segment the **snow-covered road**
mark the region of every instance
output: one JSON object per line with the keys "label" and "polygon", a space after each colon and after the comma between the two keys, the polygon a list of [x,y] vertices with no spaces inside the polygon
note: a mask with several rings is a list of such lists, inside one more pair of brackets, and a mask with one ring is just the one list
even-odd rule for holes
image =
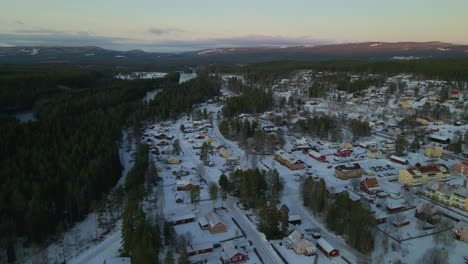
{"label": "snow-covered road", "polygon": [[253,242],[254,247],[255,247],[263,260],[265,264],[266,263],[272,264],[277,263],[281,264],[283,262],[275,252],[272,247],[262,234],[258,232],[256,228],[246,217],[244,213],[242,213],[235,203],[238,200],[231,198],[226,201],[226,206],[231,214],[235,218],[239,225],[241,229],[245,232],[247,239]]}

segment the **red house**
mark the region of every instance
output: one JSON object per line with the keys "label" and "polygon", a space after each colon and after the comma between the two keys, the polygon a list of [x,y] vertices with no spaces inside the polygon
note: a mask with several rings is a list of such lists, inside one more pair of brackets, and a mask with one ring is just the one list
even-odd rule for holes
{"label": "red house", "polygon": [[246,262],[247,259],[247,255],[241,252],[233,245],[231,241],[230,241],[223,243],[222,248],[223,248],[223,252],[221,254],[221,259],[224,264],[230,264],[241,263]]}
{"label": "red house", "polygon": [[188,256],[191,256],[198,255],[206,253],[213,252],[213,244],[211,243],[202,243],[204,244],[199,244],[187,246],[186,249]]}
{"label": "red house", "polygon": [[341,157],[349,157],[351,154],[351,150],[347,149],[339,148],[338,150],[337,148],[337,152],[336,154]]}
{"label": "red house", "polygon": [[325,239],[321,238],[318,240],[317,241],[317,248],[323,252],[327,257],[332,257],[339,256],[339,250],[336,249],[331,246]]}
{"label": "red house", "polygon": [[157,143],[157,146],[165,146],[169,145],[169,143],[165,141],[159,141],[161,142]]}
{"label": "red house", "polygon": [[374,193],[382,192],[382,190],[376,178],[366,178],[366,179],[360,182],[360,189],[369,194],[376,194]]}
{"label": "red house", "polygon": [[169,222],[170,225],[175,226],[173,225],[177,225],[193,222],[195,221],[195,215],[193,214],[185,214],[187,215],[176,216],[172,217]]}
{"label": "red house", "polygon": [[326,160],[326,157],[323,155],[313,150],[309,150],[308,155],[314,159],[315,159],[322,162]]}

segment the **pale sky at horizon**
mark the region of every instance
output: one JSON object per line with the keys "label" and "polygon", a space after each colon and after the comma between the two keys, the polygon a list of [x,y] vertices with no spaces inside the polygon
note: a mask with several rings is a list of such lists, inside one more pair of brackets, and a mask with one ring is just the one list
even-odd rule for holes
{"label": "pale sky at horizon", "polygon": [[463,44],[468,44],[468,0],[449,0],[445,1],[431,0],[395,1],[363,0],[330,0],[326,1],[304,0],[275,1],[257,0],[218,1],[210,0],[184,1],[180,0],[164,1],[137,0],[133,1],[115,0],[87,0],[75,1],[43,0],[39,1],[25,0],[6,1],[2,0],[0,14],[0,45],[65,45],[70,46],[93,45],[109,48],[123,50],[138,48],[149,51],[172,51],[193,50],[205,48],[278,45],[297,45],[373,41],[439,41]]}

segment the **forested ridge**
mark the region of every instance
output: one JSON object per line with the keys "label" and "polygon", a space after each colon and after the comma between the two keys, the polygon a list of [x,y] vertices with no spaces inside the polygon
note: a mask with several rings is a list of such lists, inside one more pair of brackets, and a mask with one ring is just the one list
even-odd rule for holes
{"label": "forested ridge", "polygon": [[468,59],[462,58],[446,59],[422,59],[405,61],[389,60],[370,61],[360,60],[352,60],[342,61],[338,60],[303,62],[281,61],[253,64],[248,66],[235,69],[239,72],[246,73],[249,80],[253,82],[258,82],[271,81],[283,78],[287,78],[292,71],[306,69],[312,69],[318,71],[345,72],[356,72],[379,74],[386,74],[390,75],[404,73],[412,73],[419,76],[431,79],[438,79],[450,81],[468,81]]}
{"label": "forested ridge", "polygon": [[[141,99],[150,88],[167,85],[168,79],[126,81],[104,77],[101,73],[92,74],[92,79],[85,70],[84,75],[88,80],[73,91],[58,91],[52,95],[41,90],[31,103],[28,98],[20,103],[30,106],[34,105],[38,118],[36,122],[22,123],[2,112],[0,124],[0,246],[11,247],[15,238],[24,237],[30,242],[42,242],[55,232],[59,225],[66,228],[85,217],[90,209],[91,201],[98,200],[114,186],[122,171],[118,153],[118,145],[123,128],[135,124],[139,125],[145,111]],[[72,80],[80,74],[78,69],[71,72],[44,73],[52,79],[44,81],[44,90],[67,79]],[[29,81],[32,73],[25,71],[22,76],[19,72],[14,77],[15,83],[24,81],[26,87],[34,86]]]}

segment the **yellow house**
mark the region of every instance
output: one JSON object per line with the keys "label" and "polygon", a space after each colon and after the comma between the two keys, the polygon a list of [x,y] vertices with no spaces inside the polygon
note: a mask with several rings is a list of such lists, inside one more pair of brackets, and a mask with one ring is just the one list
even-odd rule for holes
{"label": "yellow house", "polygon": [[206,142],[209,144],[210,144],[215,141],[214,138],[208,138]]}
{"label": "yellow house", "polygon": [[163,170],[163,168],[159,166],[156,166],[156,171],[158,172],[162,172]]}
{"label": "yellow house", "polygon": [[169,164],[178,164],[182,162],[178,159],[179,158],[174,157],[173,157],[167,160],[168,165]]}
{"label": "yellow house", "polygon": [[220,154],[220,156],[226,159],[232,156],[231,152],[227,151],[222,151]]}
{"label": "yellow house", "polygon": [[427,146],[425,149],[425,155],[429,157],[442,157],[443,153],[443,147],[439,146],[431,145],[432,146]]}
{"label": "yellow house", "polygon": [[429,124],[428,120],[420,118],[416,118],[416,119],[415,121],[421,125],[425,126],[428,125],[429,125]]}
{"label": "yellow house", "polygon": [[465,211],[468,211],[468,189],[465,187],[461,187],[456,189],[447,184],[439,183],[431,183],[425,188],[424,195],[432,199],[453,207],[456,207]]}
{"label": "yellow house", "polygon": [[411,104],[407,101],[402,99],[401,101],[400,99],[399,105],[404,108],[412,108]]}
{"label": "yellow house", "polygon": [[433,180],[436,181],[445,181],[449,180],[450,174],[448,167],[444,164],[430,164],[422,167],[421,165],[406,169],[400,170],[399,175],[399,183],[406,184],[410,186],[416,186],[423,185]]}
{"label": "yellow house", "polygon": [[440,96],[436,94],[429,96],[429,100],[434,101],[440,101]]}
{"label": "yellow house", "polygon": [[465,211],[468,211],[468,189],[466,188],[458,188],[458,189],[454,191],[451,198],[452,198],[452,206],[459,208]]}
{"label": "yellow house", "polygon": [[341,147],[344,149],[352,149],[353,147],[352,143],[350,142],[344,142]]}
{"label": "yellow house", "polygon": [[275,157],[274,159],[284,166],[288,167],[291,170],[297,170],[304,169],[304,162],[291,155],[287,153],[283,150],[280,150],[275,153]]}

